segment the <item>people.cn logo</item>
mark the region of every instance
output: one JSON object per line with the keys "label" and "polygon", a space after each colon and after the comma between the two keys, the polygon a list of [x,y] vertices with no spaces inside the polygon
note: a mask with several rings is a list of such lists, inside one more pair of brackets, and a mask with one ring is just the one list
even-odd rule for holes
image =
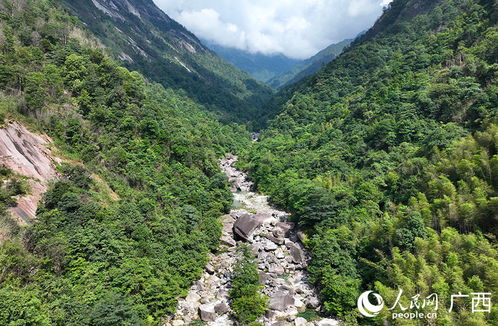
{"label": "people.cn logo", "polygon": [[[377,293],[373,293],[373,291],[366,291],[359,296],[357,303],[359,312],[366,317],[374,317],[378,315],[383,308],[384,306],[384,301],[382,297],[378,294]],[[369,294],[373,294],[377,302],[377,304],[372,304],[369,300]]]}

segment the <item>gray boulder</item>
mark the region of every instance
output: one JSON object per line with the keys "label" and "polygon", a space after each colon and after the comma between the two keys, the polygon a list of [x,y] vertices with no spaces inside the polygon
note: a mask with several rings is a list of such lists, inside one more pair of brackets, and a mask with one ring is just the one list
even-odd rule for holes
{"label": "gray boulder", "polygon": [[281,266],[276,264],[272,264],[269,269],[269,273],[280,275],[284,274],[285,273],[285,269]]}
{"label": "gray boulder", "polygon": [[292,295],[287,291],[279,291],[273,295],[270,299],[269,306],[270,309],[280,311],[285,311],[286,309],[294,304],[294,299]]}
{"label": "gray boulder", "polygon": [[219,314],[224,314],[228,312],[229,310],[229,306],[224,302],[222,302],[218,304],[214,307],[215,312]]}
{"label": "gray boulder", "polygon": [[233,228],[234,233],[242,239],[246,241],[250,241],[250,239],[253,233],[257,227],[261,224],[257,219],[253,217],[254,216],[249,214],[245,214],[241,216],[235,221]]}
{"label": "gray boulder", "polygon": [[278,222],[276,226],[282,230],[287,237],[288,235],[288,234],[293,228],[294,230],[295,224],[291,222],[290,222]]}
{"label": "gray boulder", "polygon": [[304,232],[300,231],[298,231],[297,233],[297,237],[302,243],[305,239],[305,235]]}
{"label": "gray boulder", "polygon": [[211,273],[211,275],[215,273],[215,269],[209,262],[206,266],[206,270],[210,275]]}
{"label": "gray boulder", "polygon": [[280,245],[284,244],[284,238],[282,237],[277,237],[271,234],[266,234],[265,237],[274,243],[278,245]]}
{"label": "gray boulder", "polygon": [[302,264],[304,261],[305,263],[305,256],[303,250],[298,246],[294,244],[288,246],[289,250],[294,262],[297,264]]}
{"label": "gray boulder", "polygon": [[312,308],[318,308],[320,306],[320,302],[318,298],[313,296],[313,297],[308,298],[308,302],[307,302],[309,307]]}
{"label": "gray boulder", "polygon": [[228,235],[224,235],[221,239],[221,244],[230,247],[234,247],[236,246],[236,242],[232,237]]}
{"label": "gray boulder", "polygon": [[265,272],[261,272],[263,271],[259,272],[259,276],[260,284],[265,285],[268,280],[270,279],[270,275]]}
{"label": "gray boulder", "polygon": [[199,307],[199,314],[201,319],[206,322],[212,321],[216,320],[217,316],[215,309],[213,304],[204,304]]}
{"label": "gray boulder", "polygon": [[273,242],[269,241],[265,244],[264,250],[268,252],[269,251],[274,251],[278,249],[278,245]]}
{"label": "gray boulder", "polygon": [[254,217],[260,224],[266,223],[271,221],[273,218],[271,214],[265,214],[259,213],[261,214],[255,214]]}
{"label": "gray boulder", "polygon": [[282,229],[277,227],[277,228],[274,229],[273,234],[275,237],[280,238],[285,238],[285,233],[287,232]]}

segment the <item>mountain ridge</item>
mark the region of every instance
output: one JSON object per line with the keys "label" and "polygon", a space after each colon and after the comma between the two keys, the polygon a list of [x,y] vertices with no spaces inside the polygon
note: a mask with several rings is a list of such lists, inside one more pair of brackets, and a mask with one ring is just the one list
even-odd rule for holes
{"label": "mountain ridge", "polygon": [[336,43],[330,45],[313,56],[296,65],[293,69],[285,73],[275,77],[268,81],[268,84],[275,89],[281,89],[293,84],[307,77],[312,75],[329,63],[342,53],[345,48],[350,45],[353,39],[347,39],[340,42]]}
{"label": "mountain ridge", "polygon": [[113,56],[121,61],[127,68],[139,71],[152,80],[174,89],[182,89],[192,98],[218,114],[223,122],[233,121],[246,122],[257,119],[264,109],[264,105],[272,93],[271,89],[257,82],[248,75],[232,65],[224,61],[208,48],[204,47],[197,37],[171,18],[154,4],[152,0],[86,0],[78,1],[62,0],[72,14],[80,18],[86,25],[110,50]]}
{"label": "mountain ridge", "polygon": [[[498,264],[498,253],[496,249],[498,178],[498,85],[496,71],[498,59],[498,3],[493,0],[475,0],[463,1],[394,0],[370,31],[355,41],[338,57],[315,74],[280,91],[273,100],[272,112],[276,115],[249,152],[241,156],[241,168],[248,170],[259,191],[266,193],[274,204],[291,212],[304,233],[312,258],[309,268],[310,278],[319,289],[324,308],[329,314],[341,316],[348,325],[373,325],[398,324],[391,314],[403,311],[396,306],[392,311],[382,310],[376,318],[366,318],[358,313],[356,298],[366,291],[375,291],[387,302],[394,302],[402,296],[409,302],[412,295],[424,297],[436,292],[443,299],[435,323],[489,325],[498,324],[496,307],[483,315],[469,313],[465,308],[449,313],[448,297],[466,287],[469,293],[484,289],[490,293],[493,301],[498,299],[495,268]],[[421,320],[405,321],[407,325],[419,325]]]}
{"label": "mountain ridge", "polygon": [[272,78],[285,73],[292,69],[297,64],[298,64],[304,60],[288,58],[282,54],[267,55],[259,53],[254,53],[229,47],[225,47],[209,41],[203,41],[204,44],[223,58],[254,77],[256,79],[267,84]]}

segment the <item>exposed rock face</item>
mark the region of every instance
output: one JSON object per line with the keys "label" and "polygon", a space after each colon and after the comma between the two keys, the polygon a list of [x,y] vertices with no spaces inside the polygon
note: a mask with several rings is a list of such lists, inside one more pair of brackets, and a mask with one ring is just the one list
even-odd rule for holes
{"label": "exposed rock face", "polygon": [[0,129],[0,163],[17,173],[29,178],[30,193],[18,199],[17,206],[9,210],[20,225],[26,224],[35,217],[37,206],[43,195],[47,190],[49,180],[56,178],[55,164],[62,161],[53,156],[48,147],[52,141],[48,136],[37,135],[29,131],[23,126],[16,122],[11,122],[5,127]]}
{"label": "exposed rock face", "polygon": [[204,304],[199,307],[199,311],[201,319],[202,320],[208,322],[216,320],[217,314],[215,311],[215,305],[213,304]]}
{"label": "exposed rock face", "polygon": [[233,229],[235,234],[246,241],[250,241],[250,239],[252,235],[255,230],[260,224],[260,223],[256,218],[251,215],[247,214],[243,214],[245,215],[240,216],[235,222]]}
{"label": "exposed rock face", "polygon": [[285,290],[280,290],[275,293],[274,294],[270,299],[269,306],[270,309],[278,311],[284,311],[291,306],[294,305],[295,300],[294,299],[293,294],[291,291],[284,289]]}
{"label": "exposed rock face", "polygon": [[[307,308],[321,310],[320,304],[314,289],[308,284],[305,269],[308,259],[305,251],[296,234],[294,224],[288,221],[288,214],[273,208],[268,204],[267,197],[248,191],[252,185],[243,173],[235,170],[234,165],[237,159],[235,156],[229,156],[221,161],[221,167],[231,179],[241,181],[234,189],[234,200],[243,204],[241,209],[234,209],[227,215],[222,218],[223,228],[220,251],[217,255],[213,254],[204,274],[192,287],[188,296],[179,302],[177,313],[165,322],[164,326],[189,324],[194,320],[200,318],[211,326],[225,326],[236,325],[230,316],[229,297],[230,282],[232,278],[233,265],[238,258],[235,246],[242,240],[250,243],[258,265],[261,283],[264,287],[262,292],[269,297],[269,306],[267,312],[258,321],[265,325],[286,325],[315,326],[323,321],[322,325],[328,325],[329,319],[311,322],[297,315]],[[246,189],[238,192],[235,188]]]}

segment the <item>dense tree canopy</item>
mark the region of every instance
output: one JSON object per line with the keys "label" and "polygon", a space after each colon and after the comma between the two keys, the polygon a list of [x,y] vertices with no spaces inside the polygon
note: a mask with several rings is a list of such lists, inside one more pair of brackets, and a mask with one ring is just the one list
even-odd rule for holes
{"label": "dense tree canopy", "polygon": [[[313,257],[309,266],[309,278],[317,286],[326,312],[341,317],[349,324],[382,324],[390,317],[386,309],[374,319],[363,318],[355,308],[359,293],[373,289],[392,304],[401,287],[408,297],[438,293],[442,309],[435,325],[497,325],[498,311],[494,304],[491,313],[472,313],[461,301],[448,313],[452,293],[491,292],[495,303],[498,297],[496,237],[498,233],[498,105],[497,64],[498,50],[497,8],[495,0],[394,0],[375,26],[336,60],[309,79],[281,92],[271,106],[281,111],[258,141],[242,157],[241,167],[248,169],[259,190],[269,194],[274,203],[287,209],[306,234],[305,243]],[[170,90],[116,64],[101,45],[76,18],[66,13],[56,0],[0,0],[0,118],[13,119],[53,136],[58,153],[67,161],[59,166],[60,178],[54,181],[39,207],[36,222],[25,228],[16,227],[5,211],[19,196],[28,192],[24,178],[0,167],[0,230],[7,239],[0,246],[0,325],[158,325],[161,317],[175,309],[176,301],[202,272],[208,253],[217,246],[221,230],[218,217],[229,210],[232,199],[226,179],[217,166],[217,157],[227,152],[243,152],[249,137],[243,126],[217,123],[212,113],[196,101],[227,107],[239,100],[219,104],[222,98],[199,90],[193,100],[185,96],[197,90],[177,91],[189,82],[182,80]],[[237,266],[231,297],[236,317],[247,324],[263,312],[266,299],[259,294],[258,274],[248,251]],[[161,75],[164,86],[174,82],[175,75]],[[396,325],[413,325],[419,321],[395,320]]]}
{"label": "dense tree canopy", "polygon": [[[220,124],[201,106],[178,92],[151,83],[138,73],[129,71],[113,62],[74,18],[61,11],[56,1],[46,0],[10,1],[0,1],[0,109],[5,119],[15,119],[52,136],[59,152],[69,162],[59,166],[60,178],[51,185],[38,209],[36,222],[21,231],[11,230],[12,236],[0,246],[0,325],[123,325],[158,324],[162,316],[175,310],[177,299],[203,271],[209,252],[217,247],[222,228],[217,218],[230,209],[232,198],[226,179],[217,166],[217,160],[222,154],[239,150],[250,137],[242,126]],[[1,189],[1,209],[12,204],[12,196],[24,193],[20,179],[10,177],[10,186]],[[6,216],[2,221],[2,228],[13,227]],[[0,169],[0,174],[10,174]]]}
{"label": "dense tree canopy", "polygon": [[[273,202],[290,210],[296,221],[308,234],[307,245],[313,255],[309,270],[311,278],[319,288],[326,309],[330,314],[342,316],[351,324],[358,322],[383,324],[384,314],[374,321],[361,317],[355,308],[358,295],[365,290],[376,290],[393,303],[399,286],[410,296],[440,292],[442,303],[449,309],[448,296],[453,293],[490,292],[497,301],[496,266],[497,262],[496,239],[498,232],[497,198],[498,108],[497,64],[498,38],[496,1],[450,1],[395,0],[373,28],[342,55],[312,78],[282,92],[277,99],[281,104],[282,111],[244,158],[242,166],[248,169],[260,190],[269,194]],[[463,308],[436,320],[437,325],[495,325],[498,321],[496,308],[490,313],[472,314]],[[418,323],[398,320],[395,324],[405,325]]]}

